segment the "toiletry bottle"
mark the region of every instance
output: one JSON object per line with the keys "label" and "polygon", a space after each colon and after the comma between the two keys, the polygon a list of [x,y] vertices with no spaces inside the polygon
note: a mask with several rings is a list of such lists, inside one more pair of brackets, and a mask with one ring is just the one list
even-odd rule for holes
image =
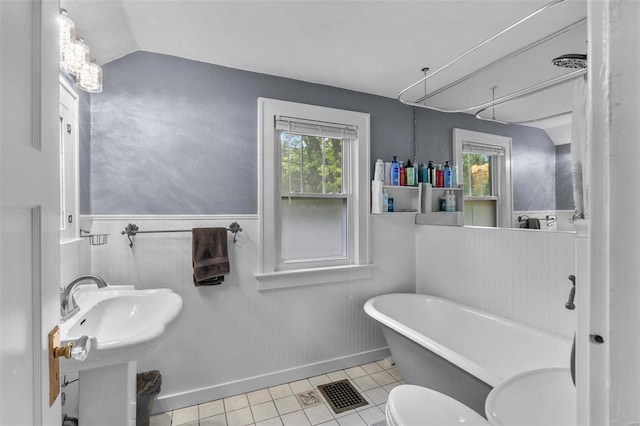
{"label": "toiletry bottle", "polygon": [[388,212],[394,212],[394,199],[389,197],[388,200]]}
{"label": "toiletry bottle", "polygon": [[458,187],[457,176],[457,167],[454,165],[452,165],[451,168],[451,187],[456,188]]}
{"label": "toiletry bottle", "polygon": [[405,186],[406,184],[406,171],[402,161],[400,161],[398,162],[399,166],[399,186]]}
{"label": "toiletry bottle", "polygon": [[385,162],[385,170],[384,181],[384,185],[391,185],[391,169],[392,163],[390,162]]}
{"label": "toiletry bottle", "polygon": [[456,202],[457,204],[456,196],[454,191],[450,191],[451,193],[451,197],[450,195],[451,201],[451,211],[453,212],[457,211],[457,207]]}
{"label": "toiletry bottle", "polygon": [[435,188],[435,171],[433,163],[433,161],[429,161],[428,164],[428,178],[427,182],[431,184],[433,188],[434,186]]}
{"label": "toiletry bottle", "polygon": [[399,166],[397,160],[397,156],[393,156],[393,159],[391,167],[391,185],[394,186],[398,186],[399,184]]}
{"label": "toiletry bottle", "polygon": [[424,162],[420,168],[420,182],[423,183],[428,183],[428,170],[426,162],[425,164]]}
{"label": "toiletry bottle", "polygon": [[414,186],[419,186],[419,164],[416,162],[413,163],[414,171]]}
{"label": "toiletry bottle", "polygon": [[439,204],[440,206],[439,210],[442,211],[446,211],[446,194],[443,193],[439,198]]}
{"label": "toiletry bottle", "polygon": [[407,163],[405,167],[405,172],[406,186],[414,186],[415,184],[414,180],[415,178],[415,170],[411,162],[411,160],[407,160]]}
{"label": "toiletry bottle", "polygon": [[383,207],[382,211],[384,212],[388,212],[389,211],[388,206],[388,202],[389,198],[386,189],[383,189],[382,196],[382,201]]}
{"label": "toiletry bottle", "polygon": [[449,161],[445,161],[444,170],[443,168],[444,176],[444,187],[448,187],[447,188],[451,187],[451,170],[449,165]]}
{"label": "toiletry bottle", "polygon": [[444,185],[444,173],[443,169],[442,164],[437,164],[436,167],[435,176],[436,174],[435,182],[435,186],[440,188],[445,186]]}
{"label": "toiletry bottle", "polygon": [[382,159],[377,159],[375,165],[374,180],[384,182],[384,163]]}
{"label": "toiletry bottle", "polygon": [[451,191],[446,190],[448,191],[445,192],[446,208],[445,210],[448,212],[452,211],[451,206],[452,199],[451,198]]}

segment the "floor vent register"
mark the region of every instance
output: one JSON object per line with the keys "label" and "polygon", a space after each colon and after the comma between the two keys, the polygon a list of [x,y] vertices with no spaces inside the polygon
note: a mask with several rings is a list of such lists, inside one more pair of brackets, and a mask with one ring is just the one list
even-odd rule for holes
{"label": "floor vent register", "polygon": [[317,386],[331,408],[337,414],[367,405],[369,404],[356,389],[351,384],[347,379],[345,379]]}

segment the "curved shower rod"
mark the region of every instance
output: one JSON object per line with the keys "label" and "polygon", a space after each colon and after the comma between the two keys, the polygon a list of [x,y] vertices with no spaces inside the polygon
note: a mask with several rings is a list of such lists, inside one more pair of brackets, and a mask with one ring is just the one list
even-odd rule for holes
{"label": "curved shower rod", "polygon": [[[480,116],[481,113],[492,107],[514,100],[526,97],[554,87],[583,76],[587,73],[587,69],[583,68],[568,73],[531,86],[477,106],[471,109],[481,108],[474,114],[476,118],[483,120],[500,122],[504,124],[509,124],[509,123]],[[567,114],[564,111],[563,113],[542,118],[544,119],[551,118]],[[522,123],[533,121],[540,121],[541,119],[527,121]]]}
{"label": "curved shower rod", "polygon": [[431,78],[492,41],[539,14],[540,14],[568,0],[554,0],[522,18],[518,21],[456,57],[430,74],[425,76],[398,93],[397,100],[406,105],[418,107],[446,113],[467,113],[476,111],[476,117],[485,120],[498,121],[478,116],[480,113],[493,106],[537,93],[548,88],[554,87],[565,82],[586,74],[586,69],[581,69],[525,88],[491,101],[461,109],[449,109],[426,105],[422,102],[428,98],[449,88],[479,73],[519,54],[541,44],[586,22],[586,18],[579,20],[556,32],[505,56],[455,82],[425,96],[417,101],[411,101],[401,98],[405,93]]}

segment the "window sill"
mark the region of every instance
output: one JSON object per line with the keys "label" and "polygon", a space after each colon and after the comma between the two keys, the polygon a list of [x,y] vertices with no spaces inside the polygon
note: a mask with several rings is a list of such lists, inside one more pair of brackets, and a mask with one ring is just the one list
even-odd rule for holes
{"label": "window sill", "polygon": [[301,270],[283,271],[268,273],[259,273],[254,275],[258,282],[258,290],[261,291],[273,290],[282,288],[297,287],[318,284],[367,279],[371,278],[372,265],[352,265]]}

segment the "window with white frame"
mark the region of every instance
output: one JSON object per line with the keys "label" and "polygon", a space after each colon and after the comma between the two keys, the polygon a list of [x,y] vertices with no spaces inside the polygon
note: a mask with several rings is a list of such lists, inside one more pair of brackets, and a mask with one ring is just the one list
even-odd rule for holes
{"label": "window with white frame", "polygon": [[463,183],[464,221],[465,225],[499,227],[511,227],[512,205],[511,164],[511,138],[461,129],[454,129],[454,155],[456,160],[459,183]]}
{"label": "window with white frame", "polygon": [[259,282],[259,288],[264,289],[356,279],[368,274],[368,214],[369,114],[276,100],[260,98],[258,102],[259,161],[262,167],[259,182],[261,241],[261,270],[256,276]]}

